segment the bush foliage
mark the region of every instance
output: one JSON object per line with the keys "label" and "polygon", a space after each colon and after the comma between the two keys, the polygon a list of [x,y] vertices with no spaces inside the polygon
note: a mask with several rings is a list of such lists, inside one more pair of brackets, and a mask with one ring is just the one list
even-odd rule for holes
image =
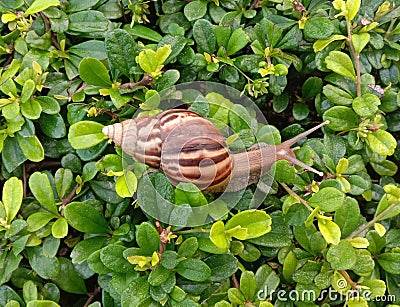
{"label": "bush foliage", "polygon": [[[174,306],[379,306],[400,304],[400,179],[398,174],[400,122],[399,62],[400,54],[400,1],[366,0],[243,0],[175,0],[155,1],[133,0],[0,0],[1,23],[0,56],[3,67],[0,72],[0,138],[2,198],[0,202],[0,306]],[[272,125],[257,123],[254,112],[214,92],[197,100],[183,99],[188,106],[202,115],[230,126],[234,133],[227,141],[232,149],[238,149],[240,143],[248,148],[260,140],[276,144],[303,131],[319,121],[330,120],[319,137],[301,141],[296,154],[299,159],[323,172],[323,178],[281,161],[274,166],[276,176],[264,201],[257,209],[252,208],[257,189],[253,186],[248,186],[235,206],[221,201],[214,214],[218,219],[199,226],[185,227],[176,220],[189,220],[191,211],[211,203],[218,195],[204,194],[191,183],[173,187],[162,172],[144,174],[147,165],[131,161],[133,168],[124,167],[127,158],[119,147],[112,145],[101,131],[104,126],[130,118],[139,110],[143,116],[160,113],[162,94],[173,86],[194,81],[210,81],[227,85],[251,97]],[[145,193],[151,186],[172,204],[170,224],[157,220],[142,210],[140,206],[156,197]],[[314,296],[291,296],[293,290],[300,294],[311,290]],[[345,296],[350,291],[361,294],[361,298]],[[218,216],[218,212],[229,207],[231,212]],[[329,289],[338,295],[327,295]]]}

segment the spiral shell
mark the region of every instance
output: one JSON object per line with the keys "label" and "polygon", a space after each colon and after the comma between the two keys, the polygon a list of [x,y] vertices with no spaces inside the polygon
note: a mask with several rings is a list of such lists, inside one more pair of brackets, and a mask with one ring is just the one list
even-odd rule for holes
{"label": "spiral shell", "polygon": [[211,189],[225,184],[230,178],[232,172],[233,162],[224,138],[217,128],[208,120],[194,112],[182,109],[173,109],[158,114],[154,116],[140,117],[109,126],[103,128],[103,133],[111,139],[137,161],[145,163],[154,168],[158,168],[163,171],[175,186],[180,182],[192,182],[202,190]]}

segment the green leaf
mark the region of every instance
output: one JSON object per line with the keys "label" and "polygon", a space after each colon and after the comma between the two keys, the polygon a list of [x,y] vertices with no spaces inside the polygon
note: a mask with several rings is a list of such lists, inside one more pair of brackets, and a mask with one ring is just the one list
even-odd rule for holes
{"label": "green leaf", "polygon": [[145,49],[140,52],[137,58],[137,61],[143,70],[148,73],[154,73],[156,77],[161,70],[163,66],[163,64],[171,53],[171,45],[166,45],[159,47],[156,51],[149,49]]}
{"label": "green leaf", "polygon": [[85,149],[96,145],[109,137],[103,134],[102,130],[104,126],[99,123],[91,121],[81,121],[71,125],[68,135],[68,139],[74,149]]}
{"label": "green leaf", "polygon": [[157,268],[156,269],[151,271],[148,278],[148,281],[151,286],[160,286],[166,282],[170,275],[171,271],[167,269],[162,266],[157,266]]}
{"label": "green leaf", "polygon": [[238,265],[239,263],[236,257],[231,254],[224,254],[220,255],[213,255],[206,257],[203,261],[210,267],[211,271],[211,275],[210,280],[216,282],[225,280],[233,275],[238,269]]}
{"label": "green leaf", "polygon": [[58,169],[54,177],[54,180],[57,193],[60,199],[62,199],[66,194],[69,190],[72,184],[73,180],[73,174],[71,170],[69,169],[65,169],[61,168],[59,169]]}
{"label": "green leaf", "polygon": [[228,297],[230,302],[234,304],[237,304],[244,305],[246,300],[244,296],[240,290],[236,288],[230,288],[228,291]]}
{"label": "green leaf", "polygon": [[120,197],[132,197],[133,195],[136,191],[138,182],[137,178],[133,172],[131,171],[126,171],[123,176],[118,177],[117,181],[115,186],[116,192]]}
{"label": "green leaf", "polygon": [[67,292],[77,294],[86,294],[87,292],[84,280],[78,273],[74,266],[70,260],[63,257],[59,257],[58,259],[60,263],[60,272],[57,276],[50,278],[58,287]]}
{"label": "green leaf", "polygon": [[202,261],[198,259],[187,259],[182,261],[177,265],[176,270],[180,275],[187,279],[200,282],[209,279],[211,275],[211,269]]}
{"label": "green leaf", "polygon": [[313,207],[313,208],[320,207],[321,210],[325,212],[332,212],[337,210],[343,205],[345,198],[345,194],[335,188],[331,187],[326,187],[321,189],[311,197],[308,201],[309,205]]}
{"label": "green leaf", "polygon": [[197,44],[202,50],[204,52],[211,54],[215,52],[216,44],[216,38],[214,32],[214,26],[207,20],[203,19],[199,19],[194,23],[193,28],[193,37]]}
{"label": "green leaf", "polygon": [[359,34],[352,34],[352,40],[354,48],[357,54],[359,55],[366,45],[369,43],[370,39],[370,35],[367,33],[361,33]]}
{"label": "green leaf", "polygon": [[249,40],[249,38],[242,28],[239,28],[234,31],[229,39],[228,44],[226,47],[226,52],[228,56],[234,55],[236,53],[242,49],[248,44]]}
{"label": "green leaf", "polygon": [[312,39],[328,39],[332,35],[335,30],[335,27],[333,21],[332,22],[329,18],[323,17],[319,17],[317,16],[319,15],[311,17],[305,24],[304,29],[304,35]]}
{"label": "green leaf", "polygon": [[344,203],[335,213],[334,220],[336,224],[340,227],[343,237],[350,235],[357,227],[360,219],[360,210],[358,202],[354,198],[347,197]]}
{"label": "green leaf", "polygon": [[346,36],[342,35],[338,35],[336,34],[327,39],[317,40],[313,45],[314,52],[316,53],[323,50],[325,48],[331,43],[334,41],[341,40],[346,40],[347,38]]}
{"label": "green leaf", "polygon": [[58,211],[55,202],[53,190],[48,177],[45,173],[35,172],[30,176],[29,181],[29,186],[31,191],[34,196],[39,202],[39,203],[53,214],[58,215]]}
{"label": "green leaf", "polygon": [[238,226],[240,226],[247,229],[248,234],[247,239],[256,238],[261,236],[267,233],[271,230],[271,225],[272,221],[269,215],[265,211],[259,210],[247,210],[238,213],[231,218],[225,225],[225,229],[228,230],[232,229]]}
{"label": "green leaf", "polygon": [[357,260],[357,256],[355,250],[350,243],[346,240],[341,240],[338,245],[332,245],[329,249],[326,256],[331,265],[333,269],[338,270],[348,270],[352,268],[356,264]]}
{"label": "green leaf", "polygon": [[368,144],[372,151],[382,156],[393,155],[396,147],[397,146],[397,142],[395,138],[389,132],[382,130],[378,130],[373,132],[372,132],[367,135]]}
{"label": "green leaf", "polygon": [[[60,307],[60,305],[53,301],[49,300],[32,300],[27,303],[26,307]],[[6,307],[12,307],[10,306],[6,305],[8,306]]]}
{"label": "green leaf", "polygon": [[60,1],[56,0],[36,0],[29,6],[30,7],[26,10],[25,15],[31,15],[37,13],[46,9],[52,6],[56,6],[60,5]]}
{"label": "green leaf", "polygon": [[222,221],[216,221],[212,226],[210,232],[210,240],[219,248],[226,249],[228,246],[228,241],[225,234],[225,230],[224,225]]}
{"label": "green leaf", "polygon": [[323,115],[323,121],[329,120],[330,122],[327,126],[334,131],[345,131],[354,128],[358,127],[359,122],[359,118],[357,114],[350,108],[343,106],[335,106],[327,110]]}
{"label": "green leaf", "polygon": [[384,161],[377,163],[370,162],[370,163],[376,173],[377,172],[379,175],[384,176],[393,176],[397,173],[398,169],[398,166],[392,161],[388,160],[384,160]]}
{"label": "green leaf", "polygon": [[247,301],[252,301],[256,293],[256,279],[254,273],[251,271],[244,271],[241,276],[240,281],[240,289],[242,293]]}
{"label": "green leaf", "polygon": [[294,181],[295,177],[295,168],[289,165],[291,164],[286,160],[280,160],[276,162],[275,161],[274,167],[275,165],[275,175],[274,179],[278,182],[291,183]]}
{"label": "green leaf", "polygon": [[105,40],[105,45],[109,62],[111,63],[114,69],[118,69],[121,73],[127,77],[129,77],[131,68],[137,65],[135,58],[138,53],[138,47],[137,43],[133,40],[131,36],[127,31],[120,29],[116,29],[113,31],[108,33]]}
{"label": "green leaf", "polygon": [[145,26],[139,24],[135,24],[132,28],[128,25],[124,25],[124,30],[125,30],[133,36],[135,36],[149,40],[155,42],[159,43],[157,42],[161,41],[162,37],[159,33]]}
{"label": "green leaf", "polygon": [[348,0],[346,1],[346,5],[348,16],[348,20],[350,21],[354,19],[358,12],[360,8],[361,2],[361,0]]}
{"label": "green leaf", "polygon": [[16,177],[12,177],[5,182],[2,193],[2,200],[4,207],[8,224],[10,224],[17,214],[21,206],[23,197],[23,190],[22,181]]}
{"label": "green leaf", "polygon": [[43,250],[42,246],[39,246],[27,249],[29,263],[32,268],[41,278],[48,279],[52,278],[63,272],[60,269],[60,265],[59,258],[51,258],[47,257],[43,254]]}
{"label": "green leaf", "polygon": [[[68,49],[69,52],[73,54],[83,58],[86,57],[90,57],[95,58],[99,60],[103,60],[107,58],[105,44],[103,41],[95,40],[89,40],[83,42],[79,44],[76,44],[72,46]],[[71,7],[71,0],[69,3],[69,7]],[[97,1],[99,0],[94,0]]]}
{"label": "green leaf", "polygon": [[32,214],[27,218],[28,228],[29,232],[35,232],[43,227],[48,224],[48,222],[56,217],[56,215],[52,213],[48,212],[36,212]]}
{"label": "green leaf", "polygon": [[103,216],[92,206],[83,202],[72,202],[66,206],[64,211],[64,215],[70,225],[79,231],[86,233],[97,234],[107,234],[110,230],[108,224]]}
{"label": "green leaf", "polygon": [[23,86],[21,93],[21,102],[23,103],[27,102],[31,98],[34,93],[36,89],[36,85],[34,81],[31,79],[27,79],[29,80],[26,80]]}
{"label": "green leaf", "polygon": [[378,107],[381,103],[379,99],[376,95],[370,94],[365,94],[360,97],[355,98],[352,104],[353,110],[361,117],[369,117],[374,115],[379,109]]}
{"label": "green leaf", "polygon": [[123,254],[126,249],[124,246],[117,244],[109,244],[100,250],[100,258],[102,262],[106,267],[115,272],[120,273],[126,273],[130,271],[134,268],[132,264],[125,258]]}
{"label": "green leaf", "polygon": [[53,138],[62,138],[66,136],[66,128],[65,123],[63,117],[59,114],[50,115],[48,114],[42,114],[39,120],[39,124],[41,129],[46,136]]}
{"label": "green leaf", "polygon": [[52,234],[54,238],[58,238],[61,239],[67,236],[68,234],[68,223],[66,219],[64,218],[60,218],[56,220],[52,226]]}
{"label": "green leaf", "polygon": [[350,77],[348,78],[356,79],[356,76],[353,64],[349,56],[346,54],[342,52],[338,51],[331,51],[325,60],[327,67],[336,73],[345,77]]}
{"label": "green leaf", "polygon": [[249,129],[251,126],[251,119],[252,119],[247,109],[242,105],[238,104],[234,104],[230,110],[229,111],[229,125],[233,130],[233,131],[238,133],[241,130],[245,129]]}
{"label": "green leaf", "polygon": [[323,218],[321,218],[317,217],[318,221],[318,227],[325,240],[328,244],[332,244],[335,245],[339,244],[341,236],[341,232],[339,226],[335,223],[330,220]]}
{"label": "green leaf", "polygon": [[380,266],[387,272],[391,274],[400,274],[400,253],[388,252],[381,254],[377,257],[377,260]]}
{"label": "green leaf", "polygon": [[21,112],[26,118],[33,119],[37,119],[39,118],[42,111],[42,108],[39,102],[35,99],[28,99],[26,102],[21,105]]}
{"label": "green leaf", "polygon": [[109,76],[108,71],[104,64],[98,60],[94,58],[84,58],[80,63],[78,68],[80,76],[84,81],[91,85],[99,86],[104,87],[111,87],[112,83]]}
{"label": "green leaf", "polygon": [[328,84],[323,87],[323,93],[330,101],[336,105],[342,105],[342,106],[346,105],[350,105],[353,103],[353,99],[352,95],[336,86],[335,86]]}
{"label": "green leaf", "polygon": [[194,255],[198,248],[198,242],[196,237],[192,237],[187,239],[180,245],[180,246],[178,249],[178,254],[181,258],[182,257],[188,258],[193,256]]}
{"label": "green leaf", "polygon": [[184,13],[186,18],[190,21],[192,21],[200,18],[204,16],[207,12],[207,1],[192,1],[187,4],[184,8]]}
{"label": "green leaf", "polygon": [[109,25],[109,20],[105,17],[103,13],[95,10],[89,10],[85,11],[77,12],[69,15],[69,26],[67,30],[80,33],[86,33],[101,32],[103,38],[104,33],[107,29]]}
{"label": "green leaf", "polygon": [[188,182],[181,182],[176,186],[175,193],[175,204],[179,205],[186,204],[191,205],[189,206],[196,207],[205,205],[208,203],[207,200],[203,194],[199,189],[197,186],[192,183]]}
{"label": "green leaf", "polygon": [[107,239],[106,237],[101,236],[97,236],[95,237],[91,237],[79,242],[77,245],[75,245],[71,253],[72,264],[73,263],[80,264],[87,260],[90,255],[95,252],[100,250],[103,246]]}
{"label": "green leaf", "polygon": [[160,237],[156,229],[151,225],[149,223],[143,222],[137,227],[136,236],[136,241],[144,255],[146,256],[150,256],[152,255],[154,251],[158,251],[159,247]]}
{"label": "green leaf", "polygon": [[23,286],[23,296],[25,301],[28,302],[34,300],[35,300],[38,298],[37,287],[34,283],[33,281],[29,280],[30,281],[26,281]]}

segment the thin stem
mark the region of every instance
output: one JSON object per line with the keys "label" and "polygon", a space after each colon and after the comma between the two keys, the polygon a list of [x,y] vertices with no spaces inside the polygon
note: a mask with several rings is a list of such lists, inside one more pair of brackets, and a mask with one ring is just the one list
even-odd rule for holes
{"label": "thin stem", "polygon": [[63,209],[71,202],[74,197],[75,197],[76,193],[77,190],[80,185],[81,184],[76,184],[76,185],[72,190],[67,196],[68,197],[63,198],[62,201],[62,207]]}
{"label": "thin stem", "polygon": [[49,19],[45,15],[43,12],[40,12],[40,14],[45,24],[46,32],[50,34],[53,45],[59,50],[62,51],[62,49],[59,43],[58,42],[57,38],[55,36],[51,31],[51,27]]}
{"label": "thin stem", "polygon": [[360,65],[360,60],[359,56],[356,51],[353,44],[352,38],[351,25],[350,21],[346,21],[347,25],[348,39],[349,46],[355,60],[356,68],[356,81],[357,95],[359,98],[362,94],[361,89],[361,75],[360,70],[361,72]]}
{"label": "thin stem", "polygon": [[240,289],[240,285],[237,279],[235,274],[232,275],[232,280],[235,288]]}
{"label": "thin stem", "polygon": [[84,305],[84,307],[85,307],[89,306],[91,302],[92,302],[95,297],[101,293],[101,288],[98,286],[96,286],[93,292],[89,294],[89,298],[88,299]]}
{"label": "thin stem", "polygon": [[141,80],[137,82],[131,82],[123,84],[119,86],[119,89],[132,89],[138,86],[142,86],[149,85],[155,80],[150,76],[151,75],[145,74]]}
{"label": "thin stem", "polygon": [[373,225],[387,214],[397,206],[400,205],[400,201],[395,203],[394,203],[387,208],[378,215],[373,219],[359,228],[347,237],[348,240],[354,238],[366,230]]}
{"label": "thin stem", "polygon": [[250,7],[249,6],[249,10],[256,9],[260,7],[260,2],[262,1],[258,0],[254,0]]}
{"label": "thin stem", "polygon": [[343,270],[338,270],[338,271],[344,278],[347,282],[352,288],[354,290],[358,290],[357,283],[352,280],[348,274],[347,271]]}
{"label": "thin stem", "polygon": [[307,201],[302,198],[298,195],[292,190],[284,183],[280,183],[283,188],[288,192],[288,194],[296,198],[297,199],[311,212],[314,210],[307,202]]}

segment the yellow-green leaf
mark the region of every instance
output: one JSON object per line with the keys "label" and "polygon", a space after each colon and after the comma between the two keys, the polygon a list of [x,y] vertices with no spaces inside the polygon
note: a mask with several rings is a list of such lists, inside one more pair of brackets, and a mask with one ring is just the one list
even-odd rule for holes
{"label": "yellow-green leaf", "polygon": [[333,221],[317,217],[318,221],[318,225],[319,229],[325,240],[328,244],[332,244],[335,245],[339,244],[341,235],[340,227],[335,223]]}
{"label": "yellow-green leaf", "polygon": [[25,15],[29,15],[37,13],[46,9],[52,6],[56,6],[60,5],[60,1],[56,0],[35,0],[27,10],[25,13]]}
{"label": "yellow-green leaf", "polygon": [[369,242],[368,239],[359,237],[357,237],[350,240],[349,241],[352,246],[356,248],[367,248],[369,246]]}
{"label": "yellow-green leaf", "polygon": [[7,222],[10,223],[15,217],[20,209],[23,197],[23,188],[22,181],[16,177],[12,177],[5,182],[3,189],[2,196],[3,204],[5,209]]}

